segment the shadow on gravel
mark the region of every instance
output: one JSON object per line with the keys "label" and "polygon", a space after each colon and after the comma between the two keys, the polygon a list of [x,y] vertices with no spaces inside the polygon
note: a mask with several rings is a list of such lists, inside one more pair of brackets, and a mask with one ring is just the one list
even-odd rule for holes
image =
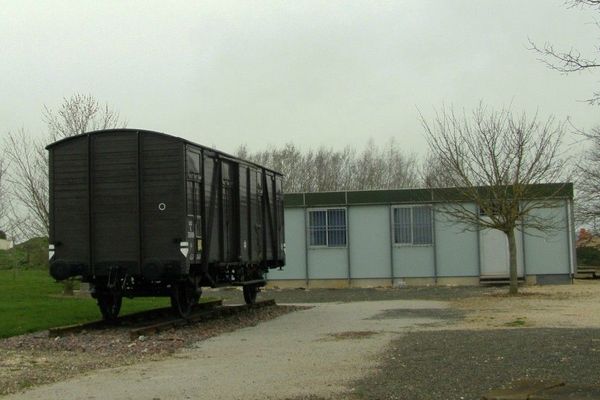
{"label": "shadow on gravel", "polygon": [[511,329],[480,331],[461,330],[423,331],[407,334],[392,342],[380,360],[380,367],[373,373],[355,383],[352,398],[364,400],[369,399],[479,399],[493,389],[510,387],[512,383],[522,379],[541,380],[557,380],[575,385],[600,386],[600,329],[517,328]]}
{"label": "shadow on gravel", "polygon": [[[437,300],[442,301],[475,297],[485,295],[502,295],[507,292],[507,288],[463,286],[453,287],[426,287],[382,288],[323,289],[272,289],[264,290],[259,293],[259,299],[274,299],[278,304],[291,303],[349,302],[362,301],[401,300]],[[238,303],[243,302],[242,293],[238,290],[224,289],[207,292],[207,296],[222,298],[229,303]]]}
{"label": "shadow on gravel", "polygon": [[399,308],[397,309],[389,309],[367,319],[372,320],[397,319],[412,318],[419,318],[436,319],[454,321],[464,319],[465,311],[447,308],[422,308],[418,309],[410,308]]}

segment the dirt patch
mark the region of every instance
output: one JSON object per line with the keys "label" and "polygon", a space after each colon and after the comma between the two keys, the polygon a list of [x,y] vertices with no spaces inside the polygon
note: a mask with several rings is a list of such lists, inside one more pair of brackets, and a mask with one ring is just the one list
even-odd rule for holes
{"label": "dirt patch", "polygon": [[372,331],[347,331],[345,332],[333,333],[328,335],[328,338],[335,340],[361,339],[372,337],[374,335],[378,334],[378,332]]}
{"label": "dirt patch", "polygon": [[464,319],[454,325],[455,329],[488,329],[521,327],[592,328],[600,328],[600,281],[587,281],[569,285],[534,286],[521,288],[519,295],[513,296],[503,293],[488,293],[474,297],[457,299],[450,301],[451,308],[464,313]]}
{"label": "dirt patch", "polygon": [[448,321],[460,320],[465,316],[465,311],[448,308],[400,308],[398,309],[390,309],[386,310],[381,313],[370,318],[374,320],[410,318],[415,318],[438,319]]}

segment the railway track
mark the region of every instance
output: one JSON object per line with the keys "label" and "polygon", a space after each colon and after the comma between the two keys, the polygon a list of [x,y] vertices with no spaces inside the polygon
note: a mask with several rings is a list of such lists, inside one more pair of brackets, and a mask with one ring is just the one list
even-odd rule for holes
{"label": "railway track", "polygon": [[55,337],[97,330],[110,329],[125,329],[129,330],[129,337],[133,340],[143,336],[149,336],[170,329],[193,324],[231,315],[238,314],[248,310],[276,305],[274,300],[257,301],[254,305],[223,305],[221,300],[216,300],[197,304],[190,315],[186,318],[174,316],[171,307],[145,311],[122,316],[110,323],[102,320],[86,323],[53,328],[49,328],[49,337]]}

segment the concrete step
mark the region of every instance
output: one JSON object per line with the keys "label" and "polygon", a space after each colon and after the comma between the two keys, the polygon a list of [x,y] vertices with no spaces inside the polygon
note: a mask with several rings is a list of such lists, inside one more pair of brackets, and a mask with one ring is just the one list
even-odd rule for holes
{"label": "concrete step", "polygon": [[600,273],[596,271],[584,271],[578,270],[578,272],[574,275],[575,279],[600,279]]}

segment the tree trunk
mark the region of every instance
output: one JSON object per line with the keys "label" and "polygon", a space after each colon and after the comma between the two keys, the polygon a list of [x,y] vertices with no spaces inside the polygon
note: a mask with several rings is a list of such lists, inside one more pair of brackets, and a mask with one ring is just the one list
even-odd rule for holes
{"label": "tree trunk", "polygon": [[508,232],[506,232],[508,238],[509,252],[509,265],[510,285],[509,294],[518,294],[518,283],[517,260],[517,250],[514,229],[512,229]]}

